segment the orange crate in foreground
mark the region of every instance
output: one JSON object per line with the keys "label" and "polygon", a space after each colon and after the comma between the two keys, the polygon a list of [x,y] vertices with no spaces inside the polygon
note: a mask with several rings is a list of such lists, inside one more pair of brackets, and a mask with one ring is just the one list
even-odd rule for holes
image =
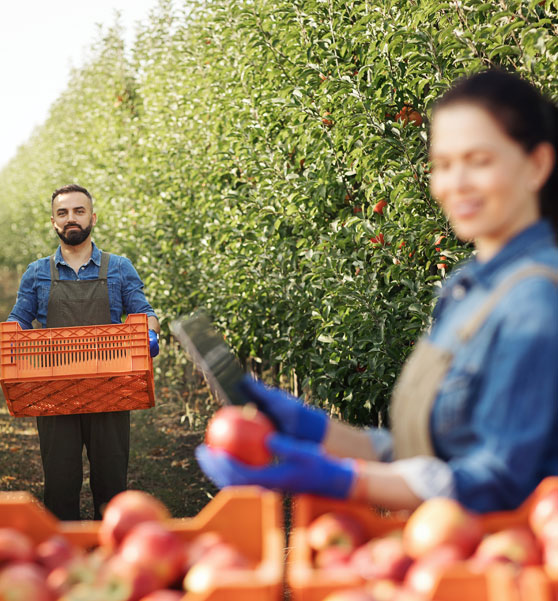
{"label": "orange crate in foreground", "polygon": [[[204,592],[184,594],[183,601],[281,601],[283,591],[283,560],[285,541],[283,526],[283,510],[282,499],[278,494],[255,487],[232,487],[219,492],[195,517],[167,520],[166,526],[187,542],[203,532],[216,531],[228,542],[234,545],[245,555],[257,564],[256,570],[238,570],[233,574],[221,573],[216,581],[210,583]],[[24,492],[0,492],[0,527],[13,527],[26,534],[38,543],[55,534],[61,534],[74,544],[84,548],[91,548],[97,545],[100,522],[91,521],[75,522],[60,522],[31,495]]]}
{"label": "orange crate in foreground", "polygon": [[[291,593],[291,601],[323,601],[327,595],[335,591],[361,587],[365,582],[356,575],[340,572],[315,569],[312,563],[312,552],[307,543],[307,528],[316,517],[330,511],[339,511],[356,517],[363,526],[369,538],[378,537],[403,527],[408,514],[401,512],[382,517],[373,507],[360,503],[336,500],[306,495],[301,495],[293,499],[292,524],[288,545],[289,552],[286,569],[286,581]],[[558,582],[549,578],[541,566],[526,567],[519,574],[506,565],[495,565],[483,573],[472,572],[466,562],[458,562],[444,573],[437,583],[431,598],[435,601],[553,601],[558,599]],[[484,529],[488,533],[516,526],[526,526],[530,508],[543,493],[553,487],[558,488],[558,477],[546,478],[528,499],[515,511],[486,514],[481,517]]]}
{"label": "orange crate in foreground", "polygon": [[0,380],[10,413],[14,416],[40,416],[142,409],[154,407],[154,389],[152,360],[150,356],[147,318],[146,314],[129,314],[124,324],[116,324],[23,330],[17,322],[0,322]]}

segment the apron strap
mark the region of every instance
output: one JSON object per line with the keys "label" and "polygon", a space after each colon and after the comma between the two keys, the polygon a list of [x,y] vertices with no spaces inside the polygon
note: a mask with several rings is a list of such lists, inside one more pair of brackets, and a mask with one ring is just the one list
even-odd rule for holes
{"label": "apron strap", "polygon": [[50,269],[51,281],[55,281],[59,280],[59,272],[55,265],[55,254],[53,254],[50,258]]}
{"label": "apron strap", "polygon": [[542,265],[529,265],[510,275],[501,282],[469,322],[457,332],[461,341],[465,343],[469,341],[481,327],[495,307],[505,295],[516,283],[528,277],[539,276],[546,277],[558,285],[558,271],[549,267]]}
{"label": "apron strap", "polygon": [[105,252],[101,252],[101,262],[98,277],[98,279],[107,279],[109,259],[110,259],[110,253]]}
{"label": "apron strap", "polygon": [[[101,259],[99,272],[98,279],[107,279],[109,259],[110,259],[110,253],[102,251],[101,255]],[[55,264],[55,254],[50,256],[50,269],[51,281],[59,280],[59,272]]]}
{"label": "apron strap", "polygon": [[[435,456],[430,435],[430,418],[433,404],[438,394],[439,388],[452,364],[453,358],[452,353],[431,344],[424,336],[417,344],[414,351],[408,358],[398,378],[391,397],[392,428],[395,458],[399,459],[421,455],[428,456]],[[515,272],[500,282],[473,316],[457,334],[462,343],[469,341],[484,323],[494,308],[503,297],[518,281],[531,276],[540,276],[548,278],[558,284],[558,271],[542,265],[530,265]]]}

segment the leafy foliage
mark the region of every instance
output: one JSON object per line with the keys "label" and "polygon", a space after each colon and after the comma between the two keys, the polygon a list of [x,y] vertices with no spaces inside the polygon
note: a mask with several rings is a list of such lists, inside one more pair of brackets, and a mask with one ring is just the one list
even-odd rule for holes
{"label": "leafy foliage", "polygon": [[161,0],[127,56],[118,25],[101,35],[87,64],[74,74],[66,92],[54,103],[49,117],[0,174],[1,262],[14,267],[51,252],[54,242],[48,222],[50,191],[62,184],[75,180],[94,192],[100,219],[94,237],[101,247],[127,255],[134,262],[163,321],[205,305],[244,363],[352,422],[381,423],[396,375],[419,333],[427,326],[435,287],[451,267],[471,250],[456,241],[428,191],[428,117],[436,99],[457,76],[494,65],[511,66],[556,98],[555,66],[558,53],[558,8],[554,1],[404,0],[206,0],[176,6],[169,0]]}

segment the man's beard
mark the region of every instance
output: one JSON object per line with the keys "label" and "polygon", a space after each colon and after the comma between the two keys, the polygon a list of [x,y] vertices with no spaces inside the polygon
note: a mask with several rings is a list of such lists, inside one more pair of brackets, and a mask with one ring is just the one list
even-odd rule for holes
{"label": "man's beard", "polygon": [[[57,230],[56,231],[59,237],[64,243],[68,245],[75,246],[81,244],[90,234],[92,230],[92,222],[84,229],[77,224],[72,224],[80,229],[70,229],[64,233]],[[65,229],[68,227],[67,225]]]}

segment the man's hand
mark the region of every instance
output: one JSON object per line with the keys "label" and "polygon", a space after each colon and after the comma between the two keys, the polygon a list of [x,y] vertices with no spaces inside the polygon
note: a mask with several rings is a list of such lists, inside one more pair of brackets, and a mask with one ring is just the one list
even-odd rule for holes
{"label": "man's hand", "polygon": [[329,419],[326,413],[322,410],[305,405],[302,401],[277,388],[269,388],[247,375],[239,384],[240,390],[248,400],[256,404],[259,409],[271,418],[277,429],[281,432],[302,440],[306,440],[318,443],[322,442],[327,430]]}
{"label": "man's hand", "polygon": [[148,330],[149,338],[149,344],[150,356],[153,357],[157,356],[159,353],[159,341],[158,334],[154,330],[150,329]]}
{"label": "man's hand", "polygon": [[262,467],[250,466],[236,460],[223,451],[212,449],[205,445],[201,445],[196,448],[196,457],[204,473],[219,487],[242,485],[257,485],[283,492],[297,494],[306,493],[342,499],[348,498],[357,478],[357,461],[350,459],[338,459],[326,455],[317,444],[305,441],[300,441],[285,435],[276,433],[267,438],[268,447],[278,460]]}

